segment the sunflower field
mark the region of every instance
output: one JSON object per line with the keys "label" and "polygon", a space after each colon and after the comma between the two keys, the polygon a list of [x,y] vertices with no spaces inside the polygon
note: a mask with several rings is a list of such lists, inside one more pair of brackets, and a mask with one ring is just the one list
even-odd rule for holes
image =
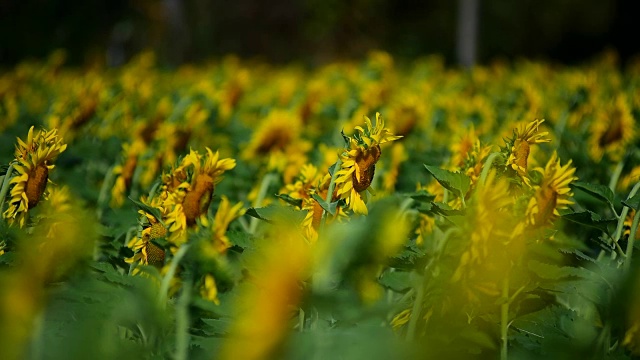
{"label": "sunflower field", "polygon": [[63,53],[53,53],[46,61],[26,61],[0,75],[0,359],[341,359],[486,358],[517,359],[632,358],[640,354],[640,261],[635,241],[640,238],[640,140],[636,124],[640,119],[640,61],[621,67],[611,52],[583,65],[570,67],[532,61],[499,62],[466,70],[448,67],[436,56],[400,64],[385,52],[371,52],[363,61],[337,62],[313,69],[295,65],[279,66],[232,57],[171,70],[157,66],[152,53],[142,53],[122,68],[73,68],[65,66]]}

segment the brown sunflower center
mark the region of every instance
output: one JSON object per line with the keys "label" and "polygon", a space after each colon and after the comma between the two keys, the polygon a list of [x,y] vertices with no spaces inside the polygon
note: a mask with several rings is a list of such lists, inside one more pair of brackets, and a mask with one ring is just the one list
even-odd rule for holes
{"label": "brown sunflower center", "polygon": [[291,136],[288,129],[274,129],[269,130],[269,131],[261,140],[259,145],[256,151],[259,154],[266,154],[274,150],[281,150],[285,148],[291,141]]}
{"label": "brown sunflower center", "polygon": [[25,192],[27,196],[29,209],[34,208],[39,203],[40,199],[46,188],[48,177],[48,167],[44,164],[40,164],[33,169],[30,173],[25,188]]}
{"label": "brown sunflower center", "polygon": [[151,242],[147,242],[145,246],[146,246],[147,260],[148,264],[153,266],[160,267],[164,266],[165,255],[165,251],[161,248]]}
{"label": "brown sunflower center", "polygon": [[374,176],[375,170],[375,165],[379,159],[381,154],[381,149],[377,144],[376,146],[361,152],[356,157],[356,163],[359,167],[355,170],[359,173],[354,172],[352,175],[353,187],[357,192],[361,192],[365,190],[370,186]]}
{"label": "brown sunflower center", "polygon": [[618,141],[623,138],[623,131],[621,122],[619,119],[620,114],[616,113],[613,117],[611,124],[607,128],[605,132],[600,136],[598,142],[600,147],[605,147]]}
{"label": "brown sunflower center", "polygon": [[514,152],[515,160],[515,164],[518,168],[527,170],[528,158],[530,151],[530,146],[528,142],[519,139],[514,142],[515,154]]}
{"label": "brown sunflower center", "polygon": [[536,196],[536,198],[538,205],[538,212],[536,215],[536,223],[539,225],[544,225],[550,223],[553,219],[554,215],[554,211],[557,205],[557,199],[558,195],[556,191],[551,188],[547,187],[543,187]]}
{"label": "brown sunflower center", "polygon": [[206,174],[199,174],[196,178],[192,189],[185,196],[183,202],[183,206],[187,224],[190,226],[195,224],[196,219],[207,211],[211,201],[214,189],[214,183],[213,178]]}

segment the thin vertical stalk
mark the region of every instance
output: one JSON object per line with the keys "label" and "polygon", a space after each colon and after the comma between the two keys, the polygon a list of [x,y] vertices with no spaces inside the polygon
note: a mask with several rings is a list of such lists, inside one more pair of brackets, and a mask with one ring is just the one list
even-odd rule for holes
{"label": "thin vertical stalk", "polygon": [[501,153],[497,152],[494,152],[489,155],[486,160],[483,166],[483,168],[480,177],[480,184],[484,184],[486,181],[486,179],[491,168],[493,163],[497,157],[501,156]]}
{"label": "thin vertical stalk", "polygon": [[4,207],[4,201],[9,188],[10,181],[12,177],[11,175],[13,171],[14,165],[10,164],[4,177],[3,176],[2,186],[0,189],[0,218],[4,218],[2,216],[2,211]]}
{"label": "thin vertical stalk", "polygon": [[186,245],[182,245],[172,260],[169,269],[162,280],[160,289],[159,294],[159,302],[162,307],[165,303],[168,296],[168,292],[171,281],[175,275],[178,266],[180,262],[189,250],[190,246],[189,244],[184,244]]}
{"label": "thin vertical stalk", "polygon": [[[629,208],[630,207],[624,206],[621,213],[614,236],[614,243],[617,244],[620,239],[621,238],[623,229],[624,221],[625,220],[629,210]],[[627,198],[627,200],[633,197],[637,193],[640,188],[640,182],[638,182],[632,189]]]}
{"label": "thin vertical stalk", "polygon": [[187,277],[182,287],[182,292],[175,309],[176,313],[176,347],[175,360],[185,360],[188,358],[189,340],[190,335],[189,332],[190,321],[189,310],[189,305],[191,300],[192,280]]}
{"label": "thin vertical stalk", "polygon": [[421,309],[422,304],[424,296],[424,284],[423,277],[420,276],[415,282],[418,286],[415,286],[416,292],[416,298],[413,305],[409,321],[406,337],[407,341],[413,341],[415,338],[415,333],[417,325],[418,318],[420,317]]}
{"label": "thin vertical stalk", "polygon": [[613,173],[608,186],[610,190],[614,192],[624,167],[624,156],[623,158],[617,165]]}
{"label": "thin vertical stalk", "polygon": [[[337,176],[337,172],[339,171],[341,164],[341,160],[339,156],[338,159],[335,164],[333,172],[331,178],[328,190],[327,195],[325,200],[327,204],[330,204],[333,196],[333,194],[335,187],[335,183]],[[323,229],[324,227],[325,222],[326,222],[327,213],[323,208],[323,214],[321,220],[321,224],[320,228]]]}
{"label": "thin vertical stalk", "polygon": [[636,239],[636,235],[638,228],[638,224],[640,220],[640,211],[636,211],[633,220],[628,241],[627,243],[626,256],[624,264],[624,270],[625,274],[628,274],[630,269],[634,247],[634,243]]}
{"label": "thin vertical stalk", "polygon": [[[266,193],[271,183],[275,178],[276,175],[273,173],[269,173],[264,176],[262,180],[257,198],[254,204],[254,208],[260,207],[266,196]],[[254,234],[258,224],[259,219],[255,218],[252,218],[249,226],[249,230],[250,234]]]}
{"label": "thin vertical stalk", "polygon": [[509,294],[509,278],[507,274],[503,282],[502,293],[503,302],[501,306],[501,323],[500,321],[501,329],[501,360],[505,360],[508,359],[508,338],[509,316],[509,307],[510,303]]}

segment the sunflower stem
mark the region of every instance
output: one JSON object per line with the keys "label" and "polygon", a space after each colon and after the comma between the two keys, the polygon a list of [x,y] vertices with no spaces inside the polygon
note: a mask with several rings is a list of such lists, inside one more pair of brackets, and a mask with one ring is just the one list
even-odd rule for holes
{"label": "sunflower stem", "polygon": [[608,186],[610,190],[614,192],[624,167],[624,162],[625,160],[623,156],[623,159],[619,161],[613,173]]}
{"label": "sunflower stem", "polygon": [[4,205],[4,201],[7,193],[9,189],[10,181],[12,177],[11,175],[13,171],[14,165],[10,164],[5,175],[4,174],[2,182],[2,186],[0,189],[0,218],[5,218],[1,216],[3,211]]}
{"label": "sunflower stem", "polygon": [[298,320],[298,330],[299,332],[303,332],[304,331],[305,317],[305,313],[303,309],[301,308],[299,309]]}
{"label": "sunflower stem", "polygon": [[189,250],[190,246],[189,244],[184,244],[178,251],[171,262],[169,269],[165,275],[162,280],[160,289],[159,294],[159,302],[163,307],[166,302],[168,295],[169,288],[171,281],[175,275],[178,266],[180,262]]}
{"label": "sunflower stem", "polygon": [[176,347],[175,360],[185,360],[188,358],[189,338],[190,337],[189,330],[190,319],[189,312],[189,306],[191,299],[191,293],[192,281],[188,277],[182,287],[181,295],[176,306]]}
{"label": "sunflower stem", "polygon": [[[327,204],[330,204],[333,197],[333,193],[335,188],[335,182],[337,178],[337,173],[339,170],[342,162],[339,156],[338,159],[334,165],[333,173],[332,174],[329,185],[326,198],[325,200]],[[323,208],[323,213],[322,215],[320,228],[323,229],[326,222],[327,213]]]}
{"label": "sunflower stem", "polygon": [[[613,242],[617,244],[621,237],[625,220],[629,210],[629,207],[625,206],[624,205],[619,219],[618,220],[616,231],[614,237]],[[631,199],[637,192],[640,188],[640,182],[638,182],[632,189],[627,198],[627,200]]]}
{"label": "sunflower stem", "polygon": [[107,198],[109,189],[113,186],[114,178],[115,180],[115,175],[113,171],[114,167],[115,166],[111,166],[107,171],[105,176],[99,193],[98,202],[98,207],[97,211],[98,219],[102,218],[103,211],[106,206],[105,205]]}
{"label": "sunflower stem", "polygon": [[506,360],[508,357],[508,338],[509,316],[509,277],[507,273],[503,281],[502,294],[503,302],[501,306],[501,353],[500,360]]}
{"label": "sunflower stem", "polygon": [[417,324],[417,322],[421,312],[421,308],[424,296],[424,284],[423,277],[413,273],[412,275],[418,277],[414,281],[415,284],[414,287],[416,290],[416,298],[413,305],[410,317],[407,331],[406,340],[410,342],[415,339],[415,335]]}
{"label": "sunflower stem", "polygon": [[634,243],[636,239],[636,233],[638,228],[638,224],[640,220],[640,211],[636,211],[633,220],[628,241],[627,243],[626,258],[624,264],[624,270],[625,274],[629,274],[631,264],[634,247]]}
{"label": "sunflower stem", "polygon": [[497,152],[494,152],[489,155],[484,163],[480,178],[480,183],[483,184],[486,182],[486,179],[490,170],[492,165],[496,158],[501,156],[501,153]]}
{"label": "sunflower stem", "polygon": [[[257,198],[254,204],[254,208],[260,207],[266,196],[266,193],[271,183],[275,178],[276,175],[273,173],[269,173],[264,176],[262,180]],[[259,219],[255,218],[252,218],[250,223],[249,230],[249,234],[254,234],[256,230],[258,223]]]}

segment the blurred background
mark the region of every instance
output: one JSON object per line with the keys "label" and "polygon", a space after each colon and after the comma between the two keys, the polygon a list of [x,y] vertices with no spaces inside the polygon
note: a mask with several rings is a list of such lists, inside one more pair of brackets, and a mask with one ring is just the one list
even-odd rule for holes
{"label": "blurred background", "polygon": [[638,32],[632,21],[635,14],[632,0],[330,0],[236,0],[230,1],[180,0],[0,0],[0,67],[9,67],[26,58],[42,58],[58,48],[66,49],[69,63],[79,65],[102,63],[112,66],[122,64],[139,51],[149,49],[156,50],[160,64],[172,66],[232,53],[244,57],[258,57],[276,63],[299,61],[312,65],[345,58],[360,58],[369,49],[382,49],[401,59],[436,53],[442,54],[448,63],[476,61],[482,63],[498,58],[530,57],[564,63],[575,63],[610,49],[616,50],[622,63],[640,51],[640,42],[629,39]]}

